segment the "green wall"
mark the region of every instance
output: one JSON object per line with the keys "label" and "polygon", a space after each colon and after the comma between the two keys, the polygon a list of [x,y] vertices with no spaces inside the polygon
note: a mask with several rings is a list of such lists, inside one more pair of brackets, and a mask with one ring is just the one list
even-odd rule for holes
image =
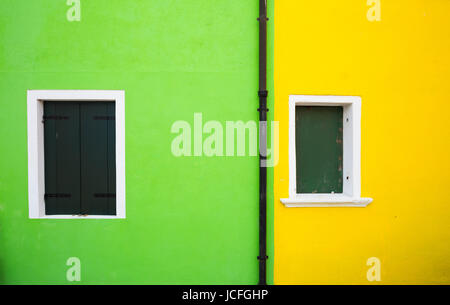
{"label": "green wall", "polygon": [[[74,256],[81,259],[81,283],[210,284],[257,284],[258,273],[258,157],[174,157],[171,153],[171,124],[177,120],[193,121],[193,112],[203,112],[203,121],[257,120],[258,24],[258,0],[159,0],[137,1],[107,0],[81,0],[81,22],[68,22],[66,18],[68,7],[65,0],[1,0],[0,8],[0,283],[66,283],[67,259]],[[27,124],[26,93],[27,89],[125,89],[126,127],[126,190],[127,218],[123,220],[32,220],[28,218],[27,169]],[[269,168],[268,277],[270,284],[273,278],[273,173]],[[273,17],[273,3],[269,3],[269,108],[273,109]]]}

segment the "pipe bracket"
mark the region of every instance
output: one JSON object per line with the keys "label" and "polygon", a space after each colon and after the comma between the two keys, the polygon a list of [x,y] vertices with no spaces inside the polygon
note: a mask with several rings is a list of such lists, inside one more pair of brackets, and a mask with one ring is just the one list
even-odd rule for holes
{"label": "pipe bracket", "polygon": [[258,92],[258,96],[261,97],[267,97],[268,95],[268,91],[266,90],[259,90]]}

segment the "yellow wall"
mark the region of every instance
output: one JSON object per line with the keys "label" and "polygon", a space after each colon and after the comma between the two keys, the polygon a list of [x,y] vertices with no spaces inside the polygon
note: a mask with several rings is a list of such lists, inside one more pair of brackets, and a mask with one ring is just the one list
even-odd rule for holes
{"label": "yellow wall", "polygon": [[[275,120],[280,121],[280,163],[275,169],[275,284],[337,283],[370,283],[366,278],[366,259],[375,256],[381,260],[381,283],[450,283],[450,56],[450,0],[381,0],[381,22],[369,22],[366,17],[368,7],[365,0],[340,1],[330,0],[276,0],[275,5]],[[362,196],[375,198],[367,208],[286,208],[279,199],[288,197],[288,98],[289,94],[336,95],[356,95],[362,97],[362,151],[361,160]]]}

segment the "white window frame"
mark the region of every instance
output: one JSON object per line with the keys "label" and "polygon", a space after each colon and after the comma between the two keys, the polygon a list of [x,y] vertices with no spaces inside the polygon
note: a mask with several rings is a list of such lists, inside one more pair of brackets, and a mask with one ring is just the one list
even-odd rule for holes
{"label": "white window frame", "polygon": [[[303,95],[289,95],[289,198],[284,198],[280,200],[286,207],[364,207],[372,202],[372,198],[361,198],[361,182],[360,171],[361,149],[361,98],[357,96],[325,96]],[[319,194],[297,193],[296,188],[296,161],[295,124],[296,106],[343,106],[343,193]]]}
{"label": "white window frame", "polygon": [[[126,217],[125,200],[125,92],[121,90],[27,90],[27,97],[28,162],[28,186],[29,208],[29,218],[34,219],[122,219]],[[44,198],[45,188],[44,145],[44,127],[42,121],[44,110],[44,101],[86,101],[90,102],[113,101],[115,102],[116,172],[116,215],[90,215],[86,216],[76,215],[46,215]]]}

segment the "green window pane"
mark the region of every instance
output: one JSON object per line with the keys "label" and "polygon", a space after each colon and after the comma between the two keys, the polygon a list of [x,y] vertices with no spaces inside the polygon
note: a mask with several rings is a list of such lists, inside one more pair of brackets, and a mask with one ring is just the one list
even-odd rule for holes
{"label": "green window pane", "polygon": [[296,161],[297,193],[342,193],[343,187],[343,108],[339,106],[296,106]]}

